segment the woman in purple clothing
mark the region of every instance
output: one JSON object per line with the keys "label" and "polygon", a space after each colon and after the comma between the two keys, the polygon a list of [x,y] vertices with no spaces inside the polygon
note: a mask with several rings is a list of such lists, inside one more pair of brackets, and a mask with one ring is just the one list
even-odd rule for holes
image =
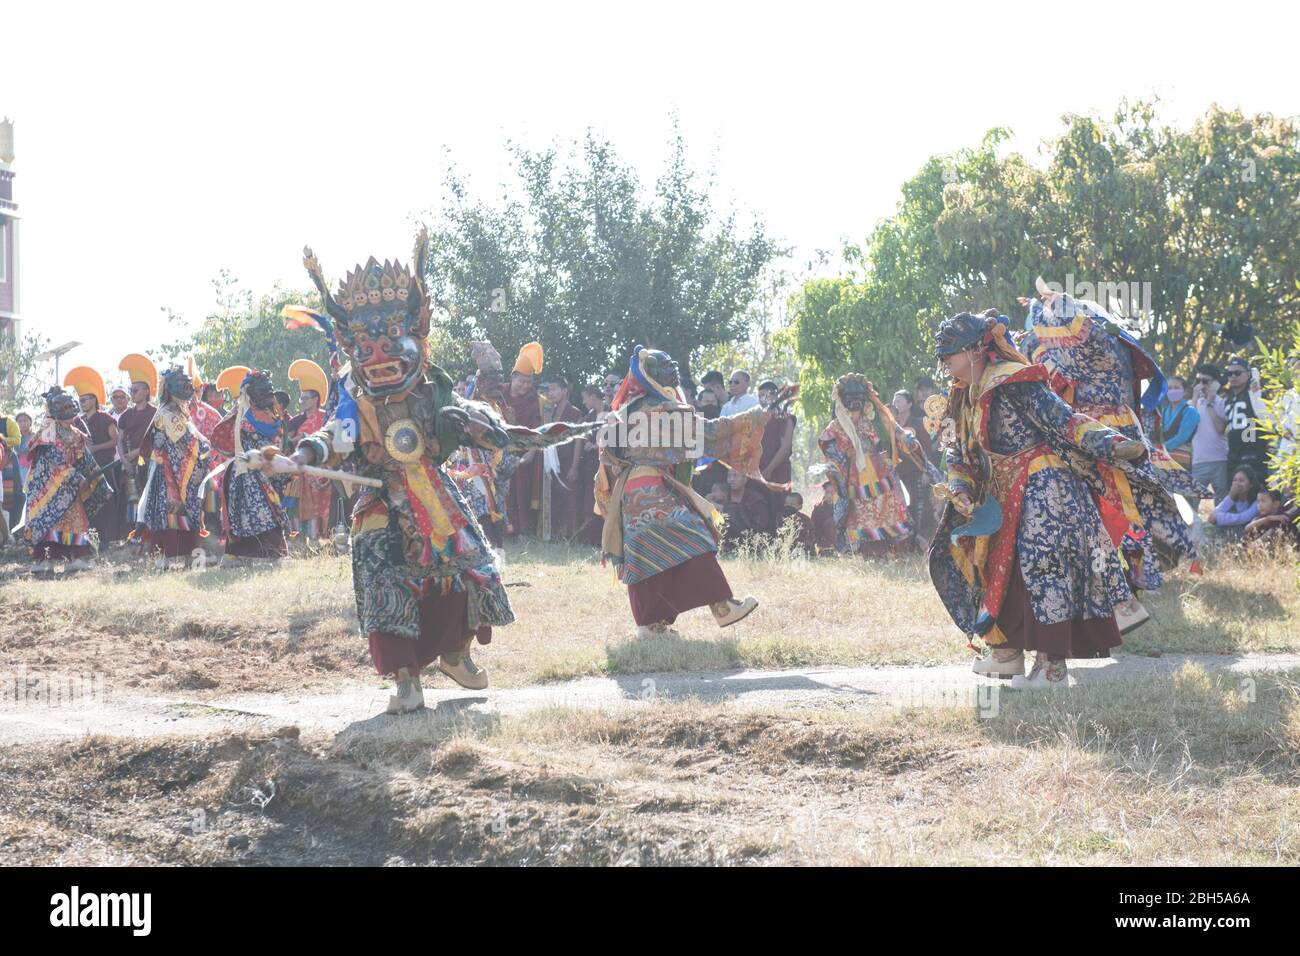
{"label": "woman in purple clothing", "polygon": [[1234,471],[1228,495],[1217,505],[1207,521],[1213,527],[1212,538],[1219,540],[1239,538],[1245,527],[1258,516],[1257,496],[1260,489],[1260,482],[1250,467],[1244,466]]}

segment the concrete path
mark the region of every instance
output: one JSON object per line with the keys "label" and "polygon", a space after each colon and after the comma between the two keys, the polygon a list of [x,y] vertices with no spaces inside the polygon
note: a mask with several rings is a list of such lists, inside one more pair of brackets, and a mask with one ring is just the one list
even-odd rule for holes
{"label": "concrete path", "polygon": [[[996,706],[997,693],[1009,692],[1007,683],[977,678],[965,664],[927,667],[811,668],[627,675],[477,692],[458,688],[439,674],[425,689],[427,711],[399,719],[382,715],[389,691],[375,684],[353,685],[320,694],[239,694],[203,700],[108,694],[103,701],[83,706],[0,701],[0,745],[73,738],[87,734],[133,737],[184,736],[297,727],[302,733],[355,734],[398,720],[428,721],[455,714],[510,715],[546,708],[589,708],[606,710],[642,706],[648,701],[697,701],[751,709],[861,709],[878,707],[971,705],[983,709]],[[1208,655],[1122,656],[1115,659],[1071,663],[1071,680],[1076,686],[1170,675],[1191,661],[1212,670],[1242,672],[1300,669],[1300,654],[1262,655]]]}

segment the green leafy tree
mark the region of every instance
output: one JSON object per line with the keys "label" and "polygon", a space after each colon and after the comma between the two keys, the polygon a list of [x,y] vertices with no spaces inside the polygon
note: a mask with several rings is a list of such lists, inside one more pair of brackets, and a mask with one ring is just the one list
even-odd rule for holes
{"label": "green leafy tree", "polygon": [[[270,371],[277,386],[289,390],[288,366],[299,357],[312,359],[328,372],[328,345],[320,333],[310,329],[286,330],[280,312],[285,305],[294,304],[320,309],[318,293],[283,289],[277,285],[268,293],[257,295],[242,286],[227,271],[223,270],[213,282],[218,307],[208,315],[199,329],[148,353],[160,366],[194,357],[196,366],[204,381],[212,381],[227,367],[241,365]],[[182,316],[167,310],[171,324],[184,328],[187,324]]]}
{"label": "green leafy tree", "polygon": [[1000,155],[1008,131],[992,129],[977,147],[931,158],[903,187],[897,212],[874,228],[864,247],[846,247],[844,277],[809,281],[796,296],[796,346],[804,367],[805,400],[823,408],[835,375],[854,369],[893,386],[926,366],[930,334],[945,314],[995,307],[1013,318],[1024,315],[1016,297],[1032,294],[1035,276],[1065,285],[1072,277],[1076,291],[1115,310],[1171,373],[1231,352],[1215,326],[1248,323],[1263,343],[1284,341],[1300,315],[1300,256],[1296,255],[1300,215],[1300,127],[1295,119],[1211,108],[1188,130],[1160,124],[1153,103],[1121,104],[1110,120],[1067,115],[1061,135],[1043,144],[1041,167],[1016,154]]}
{"label": "green leafy tree", "polygon": [[3,394],[6,413],[13,414],[20,410],[30,410],[40,405],[40,396],[54,383],[53,362],[38,358],[49,350],[50,341],[39,334],[25,334],[17,341],[7,340],[0,344],[0,390]]}
{"label": "green leafy tree", "polygon": [[449,198],[431,225],[430,290],[441,310],[449,354],[434,357],[443,364],[468,370],[468,341],[489,338],[508,365],[523,344],[537,339],[545,348],[547,369],[582,382],[623,366],[637,343],[670,351],[686,369],[703,349],[747,337],[751,306],[758,295],[765,266],[780,252],[758,223],[743,231],[733,217],[716,212],[708,186],[690,169],[680,136],[674,140],[667,167],[647,197],[635,172],[618,158],[610,144],[590,133],[563,155],[556,149],[534,151],[512,146],[516,180],[501,204],[471,198],[467,184],[453,172],[448,179]]}

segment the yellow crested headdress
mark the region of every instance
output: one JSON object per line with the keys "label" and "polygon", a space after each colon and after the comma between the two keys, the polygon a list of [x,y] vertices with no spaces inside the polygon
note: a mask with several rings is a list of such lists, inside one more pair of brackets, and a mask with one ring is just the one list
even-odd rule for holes
{"label": "yellow crested headdress", "polygon": [[201,399],[201,394],[204,384],[196,369],[192,354],[187,360],[187,371],[194,387],[196,393]]}
{"label": "yellow crested headdress", "polygon": [[94,368],[87,366],[78,366],[69,370],[64,377],[63,385],[72,387],[78,397],[87,394],[94,395],[102,407],[106,402],[106,392],[102,376]]}
{"label": "yellow crested headdress", "polygon": [[512,371],[531,375],[535,375],[541,372],[543,368],[543,346],[537,342],[531,342],[522,347]]}
{"label": "yellow crested headdress", "polygon": [[155,365],[147,356],[137,353],[131,353],[124,357],[119,364],[119,370],[127,373],[130,383],[143,382],[148,386],[151,397],[158,394],[158,377]]}
{"label": "yellow crested headdress", "polygon": [[251,371],[250,367],[237,365],[224,369],[218,376],[215,383],[218,389],[228,391],[231,396],[237,398],[240,393],[244,379]]}
{"label": "yellow crested headdress", "polygon": [[298,359],[291,364],[288,370],[289,379],[298,383],[300,390],[314,390],[323,404],[329,393],[329,380],[322,368],[316,363],[309,359]]}

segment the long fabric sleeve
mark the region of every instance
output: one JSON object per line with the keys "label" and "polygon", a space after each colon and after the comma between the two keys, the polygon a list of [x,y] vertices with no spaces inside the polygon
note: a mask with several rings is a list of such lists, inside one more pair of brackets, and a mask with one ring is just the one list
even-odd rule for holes
{"label": "long fabric sleeve", "polygon": [[1113,450],[1120,443],[1127,440],[1123,434],[1085,415],[1077,413],[1054,392],[1041,383],[1025,382],[1003,387],[1004,392],[1022,413],[1044,432],[1060,441],[1078,448],[1091,457],[1105,461],[1113,461]]}
{"label": "long fabric sleeve", "polygon": [[948,475],[948,486],[953,495],[964,493],[974,498],[976,494],[975,490],[978,482],[974,463],[966,460],[965,451],[958,442],[951,442],[945,454],[945,459]]}

